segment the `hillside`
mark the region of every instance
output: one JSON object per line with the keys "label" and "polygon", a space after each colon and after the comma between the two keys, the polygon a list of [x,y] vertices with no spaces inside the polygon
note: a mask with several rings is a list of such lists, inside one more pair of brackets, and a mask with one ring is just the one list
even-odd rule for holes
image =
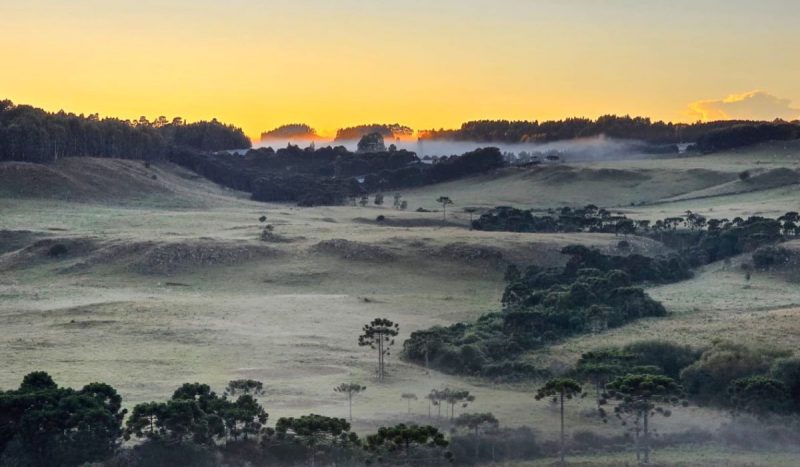
{"label": "hillside", "polygon": [[[783,212],[797,205],[797,186],[786,170],[795,173],[794,159],[765,164],[767,148],[747,154],[716,155],[726,163],[700,158],[658,159],[501,170],[489,175],[400,192],[410,205],[406,212],[384,205],[300,208],[286,204],[253,202],[242,193],[225,190],[177,166],[106,159],[65,159],[51,166],[0,163],[0,357],[6,364],[0,387],[12,387],[31,369],[45,369],[63,384],[78,387],[91,381],[112,381],[128,405],[163,398],[184,381],[202,381],[220,389],[233,378],[253,378],[264,382],[270,418],[310,412],[344,416],[347,403],[331,389],[345,380],[362,382],[369,388],[354,405],[354,428],[363,433],[390,422],[428,421],[426,401],[412,402],[410,416],[399,393],[425,394],[435,387],[465,388],[477,397],[469,411],[491,411],[507,426],[535,425],[539,439],[556,439],[553,408],[531,401],[536,382],[511,384],[447,375],[389,358],[389,381],[374,383],[374,354],[356,344],[360,326],[379,315],[400,322],[400,343],[414,331],[466,321],[499,308],[507,264],[561,266],[566,259],[559,251],[568,244],[591,245],[611,254],[641,253],[650,257],[671,251],[656,241],[629,236],[630,249],[620,250],[620,237],[610,234],[529,234],[470,231],[463,206],[509,204],[542,208],[572,204],[616,206],[630,216],[653,218],[688,209],[714,213]],[[739,266],[747,257],[702,268],[692,280],[648,289],[672,314],[665,318],[648,318],[603,333],[578,336],[526,356],[527,361],[557,371],[571,365],[584,350],[648,338],[665,338],[697,346],[718,337],[756,344],[798,344],[793,336],[800,300],[787,276],[757,273],[746,285]],[[661,433],[677,433],[692,429],[713,430],[729,419],[727,413],[694,406],[658,422]],[[576,428],[611,436],[620,428],[589,415],[594,405],[589,399],[578,402],[567,418]],[[435,199],[448,194],[455,202],[444,222]],[[265,215],[279,241],[259,241]],[[749,183],[738,179],[742,170],[753,171]],[[421,206],[434,212],[415,212]]]}
{"label": "hillside", "polygon": [[63,158],[54,163],[40,164],[21,162],[0,162],[0,199],[26,199],[57,200],[106,204],[166,203],[195,205],[199,206],[236,196],[234,192],[221,188],[188,170],[167,162],[155,162],[147,163],[132,160],[97,158]]}

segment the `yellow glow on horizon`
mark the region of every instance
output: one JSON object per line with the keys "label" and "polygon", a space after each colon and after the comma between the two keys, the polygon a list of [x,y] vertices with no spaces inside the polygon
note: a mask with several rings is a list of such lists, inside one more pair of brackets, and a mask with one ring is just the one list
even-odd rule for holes
{"label": "yellow glow on horizon", "polygon": [[792,13],[800,14],[798,3],[770,0],[781,14],[766,17],[767,7],[735,7],[720,0],[708,0],[701,6],[682,0],[671,2],[612,0],[605,2],[560,2],[553,0],[440,0],[436,3],[412,0],[401,9],[385,0],[359,1],[283,0],[175,1],[22,0],[0,6],[2,55],[0,97],[45,108],[132,119],[180,116],[189,121],[214,118],[242,127],[251,138],[286,123],[308,123],[324,136],[333,137],[337,128],[369,123],[399,123],[416,129],[453,128],[471,119],[555,119],[573,116],[596,117],[607,113],[642,115],[656,119],[690,121],[711,110],[686,106],[750,89],[765,89],[779,96],[800,101],[795,77],[800,76],[800,37],[793,32]]}

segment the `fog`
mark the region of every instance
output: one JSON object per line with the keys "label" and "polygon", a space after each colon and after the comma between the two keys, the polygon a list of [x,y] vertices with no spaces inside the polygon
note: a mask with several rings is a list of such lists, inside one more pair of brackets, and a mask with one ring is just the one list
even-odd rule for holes
{"label": "fog", "polygon": [[[514,143],[436,140],[396,140],[386,139],[386,145],[394,144],[399,149],[404,149],[415,152],[420,158],[459,155],[484,147],[497,147],[504,153],[512,153],[516,155],[526,153],[536,158],[544,159],[547,155],[557,155],[563,161],[598,161],[628,159],[651,158],[664,154],[664,147],[636,140],[623,140],[599,136],[595,137],[544,143]],[[270,147],[277,149],[290,144],[306,147],[311,143],[307,140],[276,140],[254,144],[254,148]],[[343,141],[317,140],[313,143],[317,147],[343,145],[353,152],[357,147],[357,140]]]}

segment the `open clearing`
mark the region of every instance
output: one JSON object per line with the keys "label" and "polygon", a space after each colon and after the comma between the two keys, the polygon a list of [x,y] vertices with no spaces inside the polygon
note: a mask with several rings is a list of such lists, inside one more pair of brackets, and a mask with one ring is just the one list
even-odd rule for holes
{"label": "open clearing", "polygon": [[[793,175],[800,167],[800,148],[766,145],[747,151],[703,157],[606,162],[528,169],[507,169],[497,174],[402,192],[411,209],[435,209],[438,195],[449,195],[456,203],[444,226],[439,212],[400,212],[387,207],[331,207],[309,208],[250,202],[240,193],[225,190],[173,165],[109,160],[62,160],[54,168],[0,163],[0,361],[0,388],[15,387],[26,372],[48,370],[60,384],[78,386],[97,380],[113,384],[127,404],[166,398],[181,382],[202,381],[220,390],[229,379],[247,377],[264,381],[267,392],[263,402],[272,419],[311,412],[345,416],[347,402],[331,388],[344,381],[360,381],[369,388],[354,401],[355,428],[363,432],[387,421],[424,420],[429,408],[421,397],[434,387],[469,388],[478,398],[468,411],[493,411],[504,425],[530,425],[549,438],[557,432],[555,409],[532,398],[531,386],[499,384],[432,373],[399,361],[400,343],[414,330],[471,319],[498,307],[507,263],[557,265],[565,259],[557,251],[566,244],[581,243],[614,252],[619,238],[612,235],[496,233],[469,231],[463,207],[506,205],[543,208],[593,203],[643,218],[659,218],[689,209],[717,217],[754,214],[773,215],[800,209],[800,187]],[[650,289],[650,293],[673,313],[667,318],[645,320],[601,334],[571,339],[529,358],[553,368],[574,362],[581,352],[599,346],[657,337],[698,345],[719,338],[790,348],[800,346],[800,290],[790,277],[757,274],[746,284],[736,259],[704,268],[690,281]],[[386,317],[401,323],[401,336],[390,360],[388,382],[375,383],[373,352],[356,345],[361,325],[376,317]],[[676,411],[673,418],[656,421],[662,432],[696,427],[714,429],[727,415],[693,407]],[[572,427],[618,433],[620,428],[589,416],[590,400],[568,413]],[[634,251],[652,255],[667,251],[658,242],[630,238]],[[286,242],[259,242],[262,214]],[[407,416],[402,392],[415,392],[420,398]],[[741,465],[786,465],[780,461],[751,460],[743,454]],[[704,465],[701,451],[686,456],[685,465]],[[68,253],[53,258],[49,253],[54,244],[65,244]],[[753,171],[749,183],[737,178],[742,170]],[[106,177],[115,177],[107,186],[99,183]],[[389,221],[374,221],[382,213]]]}

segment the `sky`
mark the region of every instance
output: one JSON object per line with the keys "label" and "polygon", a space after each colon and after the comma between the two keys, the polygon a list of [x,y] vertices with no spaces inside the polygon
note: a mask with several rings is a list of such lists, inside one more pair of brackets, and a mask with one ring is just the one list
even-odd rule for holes
{"label": "sky", "polygon": [[404,124],[416,129],[456,127],[466,120],[498,118],[536,120],[609,114],[641,115],[663,120],[686,121],[734,118],[800,118],[800,37],[797,29],[800,1],[794,0],[251,0],[0,0],[0,97],[45,108],[128,118],[167,116],[195,120],[215,118],[240,126],[251,137],[285,123],[307,123],[328,135],[340,127],[375,122]]}

